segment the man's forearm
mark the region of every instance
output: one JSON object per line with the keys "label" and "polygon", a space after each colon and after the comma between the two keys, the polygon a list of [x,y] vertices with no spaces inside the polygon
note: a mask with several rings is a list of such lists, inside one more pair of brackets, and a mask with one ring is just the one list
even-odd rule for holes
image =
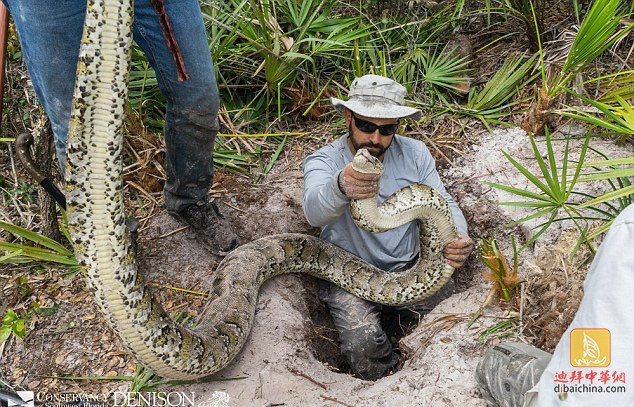
{"label": "man's forearm", "polygon": [[338,181],[339,172],[332,174],[310,174],[305,177],[304,204],[304,212],[307,220],[313,226],[320,227],[333,222],[333,221],[344,213],[349,204],[349,201],[339,188]]}

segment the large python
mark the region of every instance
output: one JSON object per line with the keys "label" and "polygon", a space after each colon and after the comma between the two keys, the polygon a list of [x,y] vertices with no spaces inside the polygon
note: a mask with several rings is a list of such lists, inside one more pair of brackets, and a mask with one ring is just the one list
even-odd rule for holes
{"label": "large python", "polygon": [[[133,6],[130,0],[89,0],[80,54],[69,134],[66,179],[69,229],[73,246],[88,286],[106,320],[136,360],[163,378],[194,379],[209,375],[228,365],[245,343],[252,325],[259,287],[268,278],[288,272],[306,273],[328,280],[365,299],[385,304],[410,304],[428,297],[449,279],[453,271],[442,255],[444,245],[455,238],[455,230],[447,204],[437,192],[426,186],[412,186],[397,193],[377,209],[375,199],[353,204],[364,220],[400,218],[405,223],[418,216],[424,224],[420,260],[409,270],[397,273],[385,273],[333,245],[308,235],[288,234],[269,236],[241,246],[226,257],[215,272],[209,301],[195,328],[189,329],[176,323],[154,299],[136,265],[125,223],[121,158],[130,51],[132,39],[131,24]],[[406,202],[426,205],[428,209],[403,209]],[[376,212],[367,216],[362,207],[373,207]],[[379,222],[377,228],[386,227]]]}

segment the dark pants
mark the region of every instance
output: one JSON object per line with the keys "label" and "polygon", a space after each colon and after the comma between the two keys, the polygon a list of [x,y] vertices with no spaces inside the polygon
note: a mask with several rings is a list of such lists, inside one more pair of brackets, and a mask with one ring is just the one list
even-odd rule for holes
{"label": "dark pants", "polygon": [[[167,180],[164,191],[166,208],[172,212],[179,212],[185,208],[206,198],[212,180],[214,139],[219,127],[217,118],[219,99],[214,70],[201,11],[197,0],[165,0],[165,7],[190,80],[178,81],[174,60],[166,44],[156,13],[148,0],[135,0],[135,11],[133,27],[134,39],[145,54],[156,73],[157,82],[166,100],[165,127]],[[63,172],[67,137],[79,50],[86,8],[86,0],[3,0],[12,14],[18,33],[24,57],[35,91],[49,118],[53,129],[57,156]]]}
{"label": "dark pants", "polygon": [[376,380],[385,375],[387,371],[398,363],[399,355],[395,352],[382,324],[382,313],[397,319],[400,313],[409,313],[422,316],[430,311],[442,300],[452,295],[455,287],[452,279],[443,288],[422,303],[403,307],[389,307],[361,299],[330,283],[323,282],[319,295],[320,299],[327,304],[335,326],[338,331],[341,351],[354,373],[361,378],[368,380]]}

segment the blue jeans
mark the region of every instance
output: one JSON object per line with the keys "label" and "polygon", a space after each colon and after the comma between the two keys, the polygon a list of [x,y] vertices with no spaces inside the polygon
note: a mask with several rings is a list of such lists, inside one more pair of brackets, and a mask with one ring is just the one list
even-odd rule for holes
{"label": "blue jeans", "polygon": [[[179,82],[174,60],[167,46],[155,11],[148,0],[135,0],[134,39],[144,52],[155,71],[160,89],[166,98],[165,127],[167,180],[164,190],[166,209],[171,212],[179,212],[191,205],[205,200],[212,181],[213,171],[213,146],[218,127],[219,99],[214,69],[198,0],[165,0],[165,7],[190,80]],[[15,21],[25,61],[36,93],[52,124],[58,161],[64,169],[66,144],[78,55],[86,6],[85,0],[3,0]]]}

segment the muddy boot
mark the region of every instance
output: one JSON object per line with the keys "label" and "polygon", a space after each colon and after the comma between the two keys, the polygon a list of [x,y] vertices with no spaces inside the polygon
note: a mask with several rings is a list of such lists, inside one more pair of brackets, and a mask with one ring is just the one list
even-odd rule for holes
{"label": "muddy boot", "polygon": [[342,354],[356,376],[366,380],[376,380],[382,377],[399,362],[399,355],[393,351],[392,345],[382,327],[380,314],[383,307],[379,304],[374,303],[361,299],[330,283],[323,282],[319,294],[320,299],[327,304],[335,326],[338,331]]}
{"label": "muddy boot", "polygon": [[536,385],[549,362],[552,355],[537,348],[522,343],[506,342],[490,348],[476,368],[476,378],[481,390],[481,394],[489,407],[522,407],[526,392]]}
{"label": "muddy boot", "polygon": [[357,358],[353,355],[348,359],[355,375],[362,379],[370,381],[375,381],[385,376],[389,373],[390,369],[397,365],[400,357],[397,353],[391,352],[389,355],[383,358],[371,360],[364,357]]}
{"label": "muddy boot", "polygon": [[240,241],[229,222],[220,212],[216,204],[211,202],[203,202],[205,203],[192,205],[179,212],[171,212],[170,214],[180,221],[187,224],[195,230],[197,240],[207,248],[213,255],[225,255],[239,245]]}
{"label": "muddy boot", "polygon": [[386,375],[390,369],[398,363],[399,359],[399,355],[393,351],[391,343],[379,325],[368,325],[345,331],[340,333],[341,350],[349,365],[356,376],[365,380],[375,381]]}

